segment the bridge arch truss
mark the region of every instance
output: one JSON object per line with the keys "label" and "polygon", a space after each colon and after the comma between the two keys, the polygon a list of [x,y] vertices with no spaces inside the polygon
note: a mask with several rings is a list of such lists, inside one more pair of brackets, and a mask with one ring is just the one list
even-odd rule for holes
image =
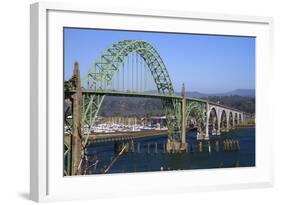
{"label": "bridge arch truss", "polygon": [[[135,89],[140,86],[138,84],[134,84],[138,79],[132,80],[132,88],[128,85],[124,85],[124,75],[129,75],[129,72],[139,74],[137,65],[132,64],[132,70],[129,70],[124,74],[124,68],[126,63],[130,63],[131,57],[135,61],[142,61],[156,86],[158,94],[173,96],[174,92],[173,85],[165,65],[157,50],[150,44],[145,41],[139,40],[123,40],[125,41],[120,41],[114,44],[103,52],[94,64],[92,68],[88,71],[87,76],[83,79],[82,84],[87,90],[107,91],[109,90],[114,91],[121,87],[124,92],[141,93],[142,89]],[[168,98],[163,98],[161,100],[166,113],[169,133],[169,138],[175,140],[180,140],[181,122],[181,104],[178,99]],[[82,124],[87,127],[92,127],[99,111],[105,96],[105,94],[90,94],[83,97],[83,113]],[[119,82],[120,78],[120,74],[123,70],[123,82]],[[131,78],[135,78],[133,74]]]}

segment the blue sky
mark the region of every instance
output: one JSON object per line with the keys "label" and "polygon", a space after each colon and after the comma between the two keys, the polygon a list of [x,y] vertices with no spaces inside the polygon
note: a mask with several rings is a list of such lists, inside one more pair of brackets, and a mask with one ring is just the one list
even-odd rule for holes
{"label": "blue sky", "polygon": [[102,52],[113,44],[121,40],[145,40],[154,46],[162,58],[172,80],[175,91],[180,91],[183,82],[185,83],[187,91],[196,91],[206,93],[214,93],[231,91],[237,89],[255,89],[255,38],[249,37],[225,36],[186,34],[165,33],[145,32],[119,31],[89,29],[64,28],[64,65],[65,79],[69,79],[72,75],[74,62],[77,61],[80,66],[81,75],[83,78]]}

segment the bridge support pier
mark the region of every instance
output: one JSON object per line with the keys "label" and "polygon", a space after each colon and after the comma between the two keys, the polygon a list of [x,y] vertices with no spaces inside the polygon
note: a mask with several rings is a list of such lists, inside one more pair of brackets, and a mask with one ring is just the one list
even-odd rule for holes
{"label": "bridge support pier", "polygon": [[220,135],[221,134],[220,129],[217,129],[216,131],[216,135]]}
{"label": "bridge support pier", "polygon": [[187,144],[185,141],[185,143],[174,141],[168,141],[167,145],[166,146],[166,151],[169,153],[177,153],[186,152],[187,148]]}
{"label": "bridge support pier", "polygon": [[183,82],[182,89],[182,107],[181,120],[182,122],[181,129],[182,127],[181,132],[182,137],[181,141],[183,145],[184,144],[186,143],[186,97],[185,86]]}
{"label": "bridge support pier", "polygon": [[204,140],[209,140],[210,139],[208,134],[205,134],[204,136]]}
{"label": "bridge support pier", "polygon": [[182,90],[182,94],[181,111],[181,137],[180,141],[175,140],[171,141],[169,139],[166,148],[167,152],[169,153],[173,153],[186,152],[188,147],[187,145],[186,138],[186,97],[185,86],[183,83]]}
{"label": "bridge support pier", "polygon": [[209,140],[209,113],[208,115],[209,111],[209,105],[207,102],[206,107],[206,122],[205,127],[206,125],[205,130],[206,128],[205,133],[205,137],[203,137],[207,140]]}
{"label": "bridge support pier", "polygon": [[227,128],[221,128],[221,132],[229,132],[229,129]]}
{"label": "bridge support pier", "polygon": [[209,135],[203,132],[197,132],[197,140],[209,140]]}

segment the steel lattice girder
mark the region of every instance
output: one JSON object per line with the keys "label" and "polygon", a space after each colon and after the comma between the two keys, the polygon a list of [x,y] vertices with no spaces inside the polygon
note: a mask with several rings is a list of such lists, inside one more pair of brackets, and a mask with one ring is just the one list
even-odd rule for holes
{"label": "steel lattice girder", "polygon": [[207,106],[205,102],[191,101],[190,102],[189,100],[188,105],[186,108],[186,120],[188,119],[192,112],[193,114],[194,112],[196,119],[197,123],[199,124],[201,129],[207,125],[205,125],[206,123],[206,106]]}
{"label": "steel lattice girder", "polygon": [[[157,51],[151,44],[141,40],[123,40],[125,41],[120,41],[112,45],[112,47],[106,49],[94,64],[94,66],[89,70],[87,76],[82,80],[82,85],[90,89],[105,90],[109,89],[115,73],[116,73],[129,55],[130,54],[135,52],[141,56],[147,64],[155,83],[159,93],[167,95],[173,95],[174,91],[172,83],[164,63]],[[175,140],[180,140],[181,116],[180,107],[180,103],[178,99],[163,99],[162,102],[165,109],[168,121],[169,137]],[[92,126],[94,123],[98,112],[104,99],[104,94],[98,97],[94,95],[86,96],[86,99],[83,104],[83,114],[82,125]]]}
{"label": "steel lattice girder", "polygon": [[[130,53],[136,52],[144,59],[148,66],[154,79],[159,92],[170,95],[174,93],[173,86],[166,68],[160,56],[156,50],[148,43],[144,41],[134,40],[124,40],[126,41],[121,41],[113,45],[112,47],[105,50],[94,64],[94,66],[88,71],[88,75],[83,79],[82,86],[89,82],[89,88],[94,88],[99,85],[100,82],[104,80],[106,81],[106,85],[105,89],[108,89],[114,76],[114,72],[118,71],[125,59]],[[102,86],[97,88],[102,89]]]}

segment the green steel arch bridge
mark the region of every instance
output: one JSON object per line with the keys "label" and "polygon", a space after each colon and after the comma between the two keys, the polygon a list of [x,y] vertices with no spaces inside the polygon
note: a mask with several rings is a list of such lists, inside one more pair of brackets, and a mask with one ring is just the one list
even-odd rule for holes
{"label": "green steel arch bridge", "polygon": [[244,112],[219,104],[200,99],[186,97],[185,87],[183,86],[181,95],[176,95],[167,69],[162,58],[154,47],[148,42],[141,40],[124,40],[113,44],[102,53],[89,70],[86,76],[80,81],[79,65],[75,62],[74,73],[71,83],[65,93],[69,93],[71,97],[73,106],[72,110],[73,120],[71,127],[72,136],[80,136],[76,143],[81,143],[82,148],[87,146],[89,137],[89,133],[82,132],[84,127],[93,127],[105,97],[106,96],[144,97],[161,99],[167,121],[168,135],[167,151],[180,151],[186,149],[186,126],[191,118],[196,121],[198,129],[197,139],[209,139],[209,135],[220,135],[221,132],[226,132],[233,128],[244,120]]}

